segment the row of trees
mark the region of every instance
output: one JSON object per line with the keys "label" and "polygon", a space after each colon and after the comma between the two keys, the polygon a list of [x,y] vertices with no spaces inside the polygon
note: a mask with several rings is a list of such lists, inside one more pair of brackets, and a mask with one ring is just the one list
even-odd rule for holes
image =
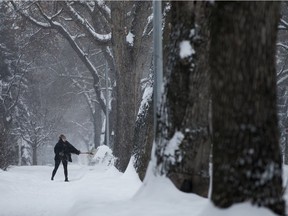
{"label": "row of trees", "polygon": [[[9,34],[4,34],[9,31],[7,26],[12,24],[8,20],[4,19],[7,12],[9,8],[1,6],[0,10],[1,22],[1,26],[0,33],[1,41],[5,41],[6,43],[1,43],[0,52],[0,69],[0,111],[1,115],[0,120],[1,121],[0,128],[0,146],[2,150],[0,154],[0,162],[1,168],[5,168],[14,161],[12,155],[15,150],[13,146],[6,146],[7,139],[8,140],[14,139],[11,136],[11,131],[13,122],[11,116],[15,108],[16,101],[19,94],[17,87],[23,83],[18,81],[21,80],[21,72],[18,72],[15,64],[17,64],[17,56],[11,50],[16,50],[14,41],[16,36],[16,31],[10,30]],[[13,141],[15,142],[15,138]]]}
{"label": "row of trees", "polygon": [[[32,3],[24,2],[12,2],[14,9],[25,19],[42,31],[55,31],[68,42],[75,52],[91,78],[93,83],[82,90],[87,92],[85,96],[89,105],[93,117],[94,133],[94,142],[96,147],[100,144],[99,139],[99,132],[96,131],[97,124],[102,123],[99,116],[99,109],[95,108],[99,105],[104,115],[106,112],[106,102],[102,94],[103,80],[102,78],[103,74],[99,68],[107,61],[109,68],[109,75],[112,100],[107,102],[110,106],[111,125],[114,132],[117,145],[113,146],[115,156],[119,158],[117,167],[122,171],[124,171],[129,161],[133,147],[135,121],[141,99],[141,80],[148,76],[151,60],[151,17],[151,2],[116,2],[104,4],[99,2],[78,2],[64,1],[62,2],[36,2]],[[75,85],[80,86],[82,81],[74,79]],[[143,79],[144,85],[148,79]],[[78,73],[82,73],[78,68]],[[130,97],[130,101],[125,99]],[[83,73],[79,75],[83,77]]]}
{"label": "row of trees", "polygon": [[[46,148],[55,143],[60,132],[68,133],[71,130],[79,132],[74,134],[74,137],[83,136],[83,143],[87,143],[87,148],[94,144],[91,129],[89,128],[93,128],[88,120],[90,116],[83,118],[83,114],[87,115],[88,110],[86,107],[82,109],[82,114],[77,116],[79,119],[68,116],[67,112],[72,109],[75,102],[82,108],[85,101],[81,100],[81,95],[88,95],[83,86],[89,84],[89,79],[85,79],[82,83],[76,82],[78,78],[74,71],[70,70],[68,66],[73,62],[77,66],[77,57],[70,55],[68,62],[65,58],[71,50],[68,44],[53,31],[43,31],[32,25],[15,12],[11,4],[7,2],[1,2],[1,53],[2,59],[1,64],[1,125],[3,125],[1,146],[3,150],[1,161],[1,168],[6,169],[9,165],[18,163],[29,164],[48,163],[53,160],[53,151],[45,153],[52,159],[44,161],[39,160],[36,155],[41,156],[41,149],[45,152]],[[101,125],[97,129],[101,131]],[[68,72],[72,73],[67,77]],[[70,78],[73,74],[74,78]]]}
{"label": "row of trees", "polygon": [[[207,197],[210,177],[209,170],[209,161],[213,164],[212,199],[217,206],[226,207],[238,202],[249,200],[259,205],[268,207],[280,215],[284,215],[284,202],[282,197],[281,158],[279,153],[276,102],[275,49],[279,11],[279,3],[275,2],[215,2],[163,2],[164,26],[163,40],[164,44],[164,92],[157,116],[157,131],[152,155],[155,175],[167,175],[179,189],[186,192],[192,192]],[[86,134],[83,143],[87,143],[94,134],[93,147],[100,145],[103,120],[108,106],[110,119],[112,143],[106,143],[113,148],[114,155],[118,158],[116,166],[121,171],[125,170],[132,154],[136,156],[135,166],[140,178],[144,178],[151,154],[153,139],[152,87],[153,83],[152,56],[152,2],[146,1],[49,1],[20,2],[1,2],[4,20],[11,23],[0,26],[14,26],[9,34],[15,36],[11,42],[16,47],[7,47],[12,37],[4,39],[6,46],[0,46],[5,70],[1,70],[1,96],[9,96],[9,100],[5,99],[1,115],[1,145],[5,145],[11,154],[16,152],[15,146],[16,140],[20,137],[28,143],[35,152],[34,161],[37,161],[37,148],[48,141],[50,137],[67,125],[61,123],[67,118],[71,120],[74,113],[67,116],[67,108],[77,100],[79,107],[84,104],[81,120],[69,121],[81,126],[81,135]],[[109,87],[111,100],[107,101],[103,93],[105,67],[106,61],[108,66]],[[13,117],[6,111],[8,106],[13,112]],[[7,49],[13,54],[13,61],[9,61],[10,56]],[[17,48],[22,47],[23,58]],[[41,59],[37,55],[41,46]],[[13,88],[6,83],[9,79]],[[55,99],[48,95],[58,95]],[[4,127],[9,123],[9,131]],[[11,66],[17,64],[17,70]]]}

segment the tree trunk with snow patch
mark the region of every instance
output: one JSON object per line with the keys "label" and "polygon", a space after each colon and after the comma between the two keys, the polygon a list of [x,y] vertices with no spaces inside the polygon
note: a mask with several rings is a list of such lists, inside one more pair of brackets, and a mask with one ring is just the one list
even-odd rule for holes
{"label": "tree trunk with snow patch", "polygon": [[187,2],[171,2],[171,23],[166,24],[170,27],[171,35],[168,44],[168,48],[169,52],[167,62],[167,67],[163,69],[167,79],[158,122],[156,145],[157,169],[161,175],[166,175],[173,181],[177,188],[185,192],[193,192],[205,197],[208,197],[209,179],[209,165],[210,145],[211,145],[208,128],[209,92],[208,60],[206,56],[208,52],[208,26],[209,6],[207,2]]}
{"label": "tree trunk with snow patch", "polygon": [[153,131],[153,122],[154,117],[153,112],[153,77],[151,76],[144,91],[139,111],[137,117],[133,141],[134,145],[133,150],[133,154],[135,158],[134,166],[141,180],[145,180],[144,179],[150,159],[154,136]]}

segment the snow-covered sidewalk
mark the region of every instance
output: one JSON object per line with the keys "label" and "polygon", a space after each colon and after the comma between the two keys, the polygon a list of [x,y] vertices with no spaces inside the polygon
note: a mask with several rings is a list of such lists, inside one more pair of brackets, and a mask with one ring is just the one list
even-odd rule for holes
{"label": "snow-covered sidewalk", "polygon": [[113,167],[94,166],[90,167],[70,164],[68,168],[70,182],[64,182],[63,168],[60,165],[54,181],[50,180],[51,174],[53,167],[45,166],[35,166],[13,167],[7,172],[0,171],[0,216],[96,216],[173,216],[177,215],[186,216],[244,216],[258,216],[267,216],[274,215],[268,210],[264,208],[251,207],[248,203],[236,205],[228,210],[219,210],[213,207],[210,201],[193,194],[186,194],[179,191],[172,185],[170,181],[164,178],[158,178],[150,184],[143,187],[134,170],[130,165],[124,174],[119,172]]}
{"label": "snow-covered sidewalk", "polygon": [[[0,189],[1,193],[0,200],[0,215],[3,216],[41,216],[58,216],[84,215],[83,212],[94,206],[104,205],[111,202],[130,199],[134,194],[136,190],[140,187],[140,181],[130,181],[128,188],[126,179],[121,178],[121,174],[113,167],[106,171],[101,167],[89,167],[74,165],[68,167],[70,182],[64,182],[63,168],[59,167],[54,181],[50,180],[53,167],[43,166],[35,166],[13,167],[7,172],[0,172]],[[108,204],[107,209],[111,208]]]}

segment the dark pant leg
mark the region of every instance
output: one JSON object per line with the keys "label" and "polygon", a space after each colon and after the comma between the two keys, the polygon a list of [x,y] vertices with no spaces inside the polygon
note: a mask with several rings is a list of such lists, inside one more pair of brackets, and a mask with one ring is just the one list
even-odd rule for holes
{"label": "dark pant leg", "polygon": [[65,180],[68,180],[68,169],[67,168],[68,164],[67,160],[62,160],[62,162],[64,170]]}
{"label": "dark pant leg", "polygon": [[59,160],[55,160],[55,166],[52,173],[52,179],[51,177],[52,181],[57,171],[61,161]]}

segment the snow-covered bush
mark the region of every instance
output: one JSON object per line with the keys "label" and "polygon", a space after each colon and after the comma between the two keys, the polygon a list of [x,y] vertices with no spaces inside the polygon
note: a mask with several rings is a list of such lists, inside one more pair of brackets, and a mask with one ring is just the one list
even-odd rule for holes
{"label": "snow-covered bush", "polygon": [[91,158],[90,165],[96,165],[113,166],[114,164],[115,158],[112,153],[112,151],[109,147],[105,145],[100,145],[96,150],[96,152],[92,159]]}

